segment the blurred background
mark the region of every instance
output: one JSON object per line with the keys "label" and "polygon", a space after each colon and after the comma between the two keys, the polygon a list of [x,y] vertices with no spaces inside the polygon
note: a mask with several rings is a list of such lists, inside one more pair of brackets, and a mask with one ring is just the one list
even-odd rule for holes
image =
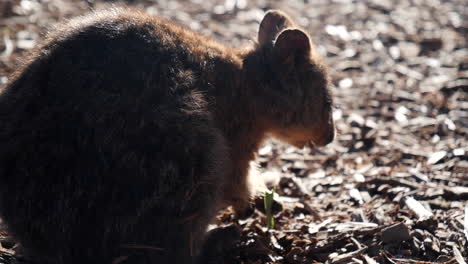
{"label": "blurred background", "polygon": [[[277,199],[282,205],[275,216],[276,228],[267,232],[261,203],[248,219],[240,221],[234,219],[232,211],[228,209],[220,214],[216,225],[235,224],[242,228],[242,242],[231,251],[227,263],[465,263],[468,256],[468,67],[468,3],[464,0],[279,0],[194,0],[190,1],[150,0],[107,1],[97,0],[0,0],[0,90],[7,83],[9,74],[13,72],[26,53],[37,45],[57,22],[112,4],[131,6],[168,19],[228,45],[237,46],[251,45],[255,41],[259,23],[267,9],[277,8],[289,13],[299,25],[311,34],[318,50],[329,66],[332,77],[338,135],[334,143],[319,150],[297,149],[272,140],[259,150],[259,166],[262,176],[270,186],[277,186]],[[4,258],[15,251],[15,244],[4,229],[0,229],[0,249]]]}

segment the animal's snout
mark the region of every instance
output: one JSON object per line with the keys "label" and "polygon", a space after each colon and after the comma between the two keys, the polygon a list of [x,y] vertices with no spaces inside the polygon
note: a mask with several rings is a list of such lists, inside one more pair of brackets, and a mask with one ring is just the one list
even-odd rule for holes
{"label": "animal's snout", "polygon": [[335,128],[334,123],[332,119],[331,119],[326,123],[325,127],[326,126],[322,131],[322,135],[318,141],[319,142],[314,142],[319,146],[324,146],[330,143],[334,140],[335,136]]}
{"label": "animal's snout", "polygon": [[326,138],[326,144],[328,144],[332,142],[334,140],[335,136],[335,128],[333,127],[333,128],[329,130],[331,130],[328,134]]}

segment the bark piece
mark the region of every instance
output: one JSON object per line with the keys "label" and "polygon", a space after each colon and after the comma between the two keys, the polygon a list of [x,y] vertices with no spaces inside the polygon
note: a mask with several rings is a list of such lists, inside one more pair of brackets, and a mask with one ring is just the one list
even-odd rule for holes
{"label": "bark piece", "polygon": [[385,228],[381,230],[382,239],[384,243],[397,243],[402,241],[409,240],[411,237],[409,230],[409,228],[403,223],[399,223]]}

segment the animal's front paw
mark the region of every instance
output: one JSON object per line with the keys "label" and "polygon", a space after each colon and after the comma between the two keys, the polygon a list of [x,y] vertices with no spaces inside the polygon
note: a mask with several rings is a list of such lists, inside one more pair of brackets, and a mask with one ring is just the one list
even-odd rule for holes
{"label": "animal's front paw", "polygon": [[[254,198],[237,206],[233,206],[237,218],[241,219],[245,219],[249,217],[254,213],[255,209],[256,209],[265,214],[266,214],[264,203],[264,194],[258,193]],[[281,203],[277,198],[273,199],[272,210],[272,214],[276,214],[282,211],[283,207]]]}
{"label": "animal's front paw", "polygon": [[232,206],[235,212],[236,217],[240,219],[245,219],[249,217],[253,214],[255,210],[255,206],[254,205],[253,200],[237,200],[232,203]]}
{"label": "animal's front paw", "polygon": [[233,207],[236,215],[238,219],[245,219],[253,215],[253,214],[255,210],[255,205],[252,200],[252,202],[250,202],[246,203],[246,205],[242,207]]}
{"label": "animal's front paw", "polygon": [[[257,194],[254,198],[253,202],[256,209],[257,209],[263,213],[265,214],[266,213],[265,209],[264,200],[264,194]],[[272,213],[275,214],[276,214],[282,211],[283,209],[283,207],[280,201],[274,197],[272,205]]]}

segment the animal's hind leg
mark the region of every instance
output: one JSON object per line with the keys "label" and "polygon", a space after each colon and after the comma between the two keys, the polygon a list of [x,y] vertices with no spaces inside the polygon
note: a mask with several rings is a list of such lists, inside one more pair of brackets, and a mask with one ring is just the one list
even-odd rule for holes
{"label": "animal's hind leg", "polygon": [[[225,179],[225,163],[221,161],[221,157],[216,157],[219,153],[223,154],[224,143],[216,135],[210,139],[214,144],[188,152],[193,157],[187,158],[178,156],[175,160],[166,155],[166,160],[158,166],[168,168],[177,168],[166,174],[160,174],[158,181],[172,181],[179,179],[163,197],[159,192],[147,199],[144,203],[147,209],[139,213],[137,221],[129,227],[124,240],[127,248],[124,250],[132,255],[139,257],[139,261],[162,264],[170,264],[174,263],[185,264],[194,264],[205,242],[206,228],[220,208],[221,196]],[[185,169],[181,169],[181,165],[186,165]],[[193,163],[187,163],[191,158]]]}
{"label": "animal's hind leg", "polygon": [[212,230],[207,233],[205,242],[201,251],[201,253],[197,261],[197,264],[223,264],[235,255],[238,255],[236,251],[237,245],[240,240],[241,231],[238,227],[234,225],[224,227],[216,228]]}
{"label": "animal's hind leg", "polygon": [[[125,241],[121,246],[121,256],[128,256],[128,260],[122,263],[137,264],[152,264],[156,263],[161,264],[170,264],[174,263],[185,264],[194,264],[201,250],[205,241],[205,234],[208,223],[213,218],[216,211],[210,207],[209,199],[206,199],[205,203],[200,204],[200,199],[209,198],[203,194],[198,197],[194,197],[198,202],[192,206],[196,209],[186,214],[175,211],[177,210],[166,211],[160,208],[156,208],[147,214],[141,216],[140,220],[135,226]],[[205,208],[199,208],[201,204]],[[180,216],[173,217],[175,214]]]}

